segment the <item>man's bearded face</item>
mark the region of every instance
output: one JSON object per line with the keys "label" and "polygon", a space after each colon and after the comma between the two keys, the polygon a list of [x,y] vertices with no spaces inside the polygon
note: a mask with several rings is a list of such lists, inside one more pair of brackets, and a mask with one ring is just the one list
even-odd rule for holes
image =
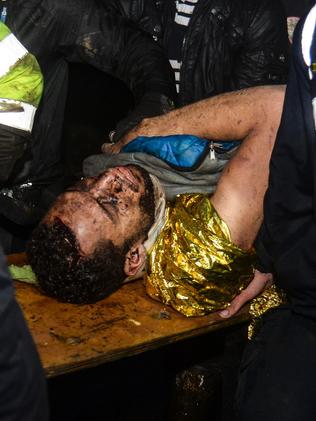
{"label": "man's bearded face", "polygon": [[147,219],[146,212],[141,204],[145,203],[149,206],[153,206],[154,198],[148,191],[149,175],[137,166],[130,165],[128,166],[111,168],[97,177],[87,178],[81,181],[61,195],[45,217],[44,222],[49,224],[58,219],[71,229],[77,239],[82,255],[88,256],[92,254],[100,242],[106,240],[111,240],[115,246],[122,247],[126,241],[136,237]]}

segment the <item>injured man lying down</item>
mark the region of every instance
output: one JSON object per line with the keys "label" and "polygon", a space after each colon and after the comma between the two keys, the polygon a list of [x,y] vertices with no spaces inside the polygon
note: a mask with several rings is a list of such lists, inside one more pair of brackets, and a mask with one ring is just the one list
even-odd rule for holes
{"label": "injured man lying down", "polygon": [[[124,155],[124,150],[142,135],[147,139],[159,136],[190,134],[210,143],[208,158],[214,160],[214,144],[239,141],[220,176],[214,194],[195,192],[190,186],[190,192],[177,195],[173,201],[167,200],[164,187],[155,168],[153,174],[136,164],[118,165],[104,170],[97,176],[86,177],[60,195],[34,232],[27,248],[28,259],[36,275],[38,284],[44,293],[70,303],[92,303],[107,296],[119,288],[123,283],[144,275],[145,283],[148,294],[188,316],[197,316],[225,308],[253,278],[256,257],[252,247],[262,220],[263,198],[267,186],[269,161],[280,119],[284,96],[284,88],[279,86],[266,86],[220,95],[151,119],[146,119],[128,135],[117,143],[103,148],[108,154]],[[184,141],[185,137],[179,136],[178,141]]]}

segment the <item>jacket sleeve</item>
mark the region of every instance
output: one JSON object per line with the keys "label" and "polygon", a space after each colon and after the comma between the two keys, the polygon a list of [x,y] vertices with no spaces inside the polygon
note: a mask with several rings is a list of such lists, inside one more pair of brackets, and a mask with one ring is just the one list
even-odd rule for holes
{"label": "jacket sleeve", "polygon": [[[143,37],[148,35],[155,41],[160,41],[161,33],[161,23],[159,15],[153,0],[102,0],[106,11],[111,14],[116,14],[138,27],[137,31],[144,32]],[[167,95],[160,89],[155,92],[149,86],[149,91],[145,92],[141,99],[136,105],[134,109],[130,111],[126,118],[118,122],[114,131],[110,132],[110,140],[116,142],[126,133],[140,122],[144,117],[151,117],[165,113],[174,108],[175,93],[173,90],[172,94]],[[165,58],[161,49],[158,47],[161,56],[163,55],[159,61],[165,62]],[[166,76],[169,78],[169,72],[164,71]],[[172,73],[172,85],[174,85],[174,77]],[[154,60],[158,62],[159,54]],[[147,60],[147,55],[142,61]],[[164,73],[161,73],[161,77],[164,77]]]}
{"label": "jacket sleeve", "polygon": [[[174,76],[168,60],[159,44],[155,42],[151,36],[139,27],[137,23],[128,18],[129,11],[119,4],[105,3],[104,0],[95,1],[85,0],[76,1],[75,9],[69,5],[75,5],[72,0],[63,3],[59,2],[59,17],[63,22],[66,35],[60,48],[65,59],[69,61],[89,64],[123,81],[130,89],[134,97],[135,106],[128,116],[121,121],[116,129],[116,133],[112,140],[117,140],[146,117],[150,117],[167,112],[174,107],[176,96]],[[68,29],[70,18],[75,29],[72,35]]]}
{"label": "jacket sleeve", "polygon": [[158,93],[174,100],[175,96],[174,76],[168,61],[161,47],[146,33],[138,29],[136,24],[111,11],[103,6],[102,1],[94,1],[82,0],[77,2],[78,10],[82,9],[78,20],[77,32],[75,38],[70,45],[66,45],[66,59],[70,61],[87,63],[124,81],[130,88],[137,103],[145,94],[151,92]]}
{"label": "jacket sleeve", "polygon": [[282,84],[286,82],[288,70],[289,50],[290,46],[287,33],[287,26],[285,13],[282,6],[278,0],[246,0],[246,5],[241,16],[245,30],[243,36],[243,42],[242,47],[235,59],[232,84],[232,89],[239,89],[251,86],[269,84]]}
{"label": "jacket sleeve", "polygon": [[109,11],[117,13],[121,16],[135,23],[139,29],[140,29],[151,35],[155,40],[161,40],[162,32],[161,22],[161,18],[156,6],[155,0],[102,0],[104,7],[108,9]]}

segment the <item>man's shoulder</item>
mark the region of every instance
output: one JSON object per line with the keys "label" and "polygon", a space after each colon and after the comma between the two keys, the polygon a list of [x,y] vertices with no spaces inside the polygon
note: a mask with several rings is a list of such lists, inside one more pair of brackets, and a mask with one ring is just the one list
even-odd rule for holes
{"label": "man's shoulder", "polygon": [[80,13],[90,9],[94,3],[93,1],[85,0],[41,0],[40,2],[37,0],[33,0],[33,3],[37,3],[45,10],[52,15],[56,15],[59,17],[65,16],[66,18],[69,14]]}
{"label": "man's shoulder", "polygon": [[263,12],[279,13],[280,11],[284,11],[283,6],[280,0],[224,0],[220,1],[216,0],[198,0],[199,3],[204,3],[208,8],[212,8],[214,11],[218,10],[223,12],[222,19],[229,18],[233,16],[251,19],[255,16]]}
{"label": "man's shoulder", "polygon": [[285,16],[285,11],[281,0],[236,0],[238,1],[231,0],[227,0],[232,4],[235,9],[240,11],[245,12],[252,14],[254,12],[256,13],[260,11],[270,11],[274,13],[280,13],[281,10]]}
{"label": "man's shoulder", "polygon": [[256,32],[258,37],[262,33],[272,30],[275,32],[282,32],[286,26],[286,13],[281,0],[236,0],[238,1],[231,0],[233,4],[233,8],[243,24],[244,28],[249,30],[251,33]]}
{"label": "man's shoulder", "polygon": [[157,17],[161,7],[165,2],[162,0],[108,0],[104,2],[105,7],[109,9],[117,12],[124,17],[130,19],[135,22],[140,22],[146,19],[150,18]]}
{"label": "man's shoulder", "polygon": [[17,0],[9,5],[9,13],[12,8],[12,16],[8,17],[15,18],[13,17],[19,18],[18,10],[24,14],[27,14],[33,17],[35,17],[40,14],[43,14],[47,16],[51,17],[57,14],[67,14],[67,11],[83,10],[91,3],[87,0],[29,0],[26,2],[22,0]]}

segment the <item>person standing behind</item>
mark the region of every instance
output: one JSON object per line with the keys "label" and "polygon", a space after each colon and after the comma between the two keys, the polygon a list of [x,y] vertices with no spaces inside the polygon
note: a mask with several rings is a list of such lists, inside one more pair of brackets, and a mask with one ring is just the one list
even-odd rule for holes
{"label": "person standing behind", "polygon": [[106,0],[106,7],[133,21],[163,46],[174,70],[178,93],[178,105],[185,105],[220,93],[258,85],[284,84],[287,80],[289,45],[285,13],[279,0],[177,0],[147,0],[142,2],[138,0]]}
{"label": "person standing behind", "polygon": [[163,42],[167,49],[169,59],[175,73],[175,77],[178,88],[179,101],[181,105],[186,104],[221,93],[257,85],[270,84],[278,84],[286,82],[288,47],[286,38],[285,21],[281,7],[278,2],[264,1],[232,1],[196,0],[180,0],[174,3],[166,0],[163,11],[163,25],[164,29]]}

